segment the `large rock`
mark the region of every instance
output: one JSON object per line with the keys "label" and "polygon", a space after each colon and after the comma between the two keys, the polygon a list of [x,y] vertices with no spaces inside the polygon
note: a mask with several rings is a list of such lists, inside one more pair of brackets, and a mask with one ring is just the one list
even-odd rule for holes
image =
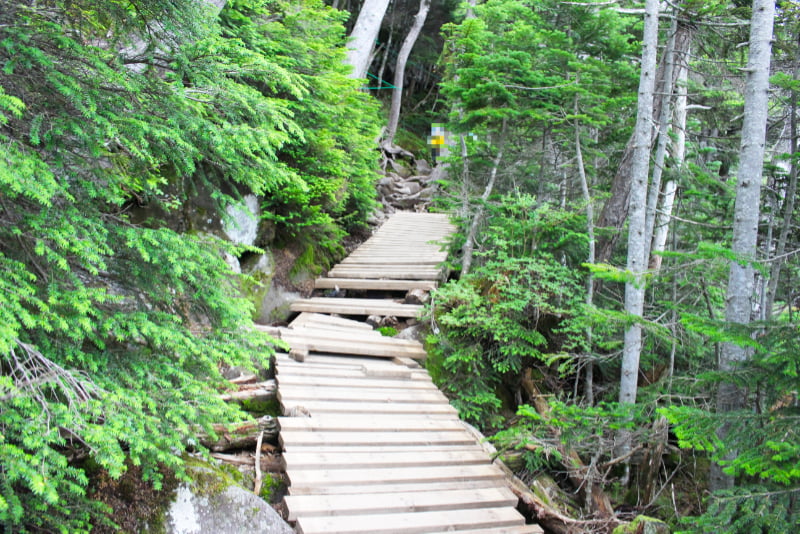
{"label": "large rock", "polygon": [[166,534],[240,534],[244,532],[256,532],[260,534],[294,534],[293,529],[287,524],[282,519],[269,504],[252,493],[234,484],[205,494],[206,489],[198,489],[182,484],[177,490],[174,500],[170,506],[165,523]]}
{"label": "large rock", "polygon": [[273,283],[261,301],[259,308],[259,315],[255,321],[264,324],[268,324],[275,321],[285,320],[290,314],[290,305],[294,301],[304,296],[300,293],[287,289],[280,285]]}
{"label": "large rock", "polygon": [[230,241],[239,244],[250,246],[254,245],[258,236],[258,230],[260,215],[260,207],[257,197],[253,195],[245,195],[240,202],[229,205],[226,209],[228,217],[223,223],[223,231]]}

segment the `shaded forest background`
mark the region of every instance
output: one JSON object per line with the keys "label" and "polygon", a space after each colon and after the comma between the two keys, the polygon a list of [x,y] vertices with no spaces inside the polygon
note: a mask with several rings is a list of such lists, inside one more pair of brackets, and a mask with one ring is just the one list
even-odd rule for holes
{"label": "shaded forest background", "polygon": [[[642,51],[644,14],[641,3],[492,0],[476,5],[434,1],[405,68],[399,127],[392,141],[422,160],[431,157],[426,140],[433,122],[447,125],[450,153],[439,159],[440,193],[430,209],[451,211],[462,229],[451,245],[453,279],[439,290],[427,313],[429,371],[463,416],[492,438],[516,473],[562,517],[540,518],[554,532],[602,532],[643,512],[686,532],[795,532],[800,521],[800,442],[798,438],[797,197],[800,4],[789,0],[776,5],[755,254],[734,253],[734,227],[753,10],[748,1],[674,2],[661,5],[646,171],[646,273],[630,270],[626,239]],[[231,366],[268,367],[274,341],[250,328],[256,313],[247,292],[259,280],[233,273],[226,256],[242,260],[270,248],[300,247],[322,268],[342,256],[344,236],[362,233],[379,202],[374,187],[388,159],[379,148],[400,48],[420,3],[402,0],[390,2],[379,32],[366,84],[349,76],[344,43],[362,6],[357,2],[231,0],[223,6],[194,1],[52,0],[30,4],[4,1],[0,15],[0,427],[0,520],[7,532],[83,532],[108,519],[108,509],[87,497],[91,472],[100,469],[113,478],[132,466],[158,489],[166,471],[183,475],[183,452],[218,421],[240,422],[249,416],[221,400],[222,370]],[[250,246],[222,240],[215,226],[247,194],[259,199],[261,239]],[[749,320],[733,323],[726,314],[731,264],[752,266]],[[619,402],[626,333],[634,325],[643,331],[633,402]],[[643,308],[638,316],[625,307],[626,284],[643,290]],[[740,402],[723,410],[718,404],[720,384],[735,391]],[[741,347],[745,358],[731,366],[720,365],[730,346]]]}

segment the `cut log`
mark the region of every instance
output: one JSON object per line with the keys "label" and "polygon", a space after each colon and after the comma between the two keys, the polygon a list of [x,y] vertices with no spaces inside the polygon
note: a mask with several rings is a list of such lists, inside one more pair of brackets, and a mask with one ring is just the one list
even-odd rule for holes
{"label": "cut log", "polygon": [[221,395],[222,400],[229,402],[234,401],[238,402],[253,401],[265,402],[276,398],[277,387],[275,379],[244,386],[239,391],[226,393]]}
{"label": "cut log", "polygon": [[219,438],[215,440],[209,436],[201,435],[199,439],[202,444],[213,452],[221,452],[254,447],[257,441],[259,434],[264,433],[264,440],[271,443],[277,443],[278,437],[278,428],[277,421],[272,417],[267,415],[255,420],[249,421],[231,429],[226,425],[219,424],[214,426],[214,431]]}

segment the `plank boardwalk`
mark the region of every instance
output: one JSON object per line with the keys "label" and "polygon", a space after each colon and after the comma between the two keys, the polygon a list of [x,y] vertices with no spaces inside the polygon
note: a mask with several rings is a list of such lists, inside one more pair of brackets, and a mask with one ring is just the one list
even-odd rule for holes
{"label": "plank boardwalk", "polygon": [[[285,417],[279,417],[281,446],[290,486],[285,501],[290,520],[299,534],[430,534],[456,531],[462,534],[531,534],[543,532],[538,525],[526,525],[523,517],[516,509],[517,499],[506,483],[505,476],[435,385],[418,362],[426,357],[420,342],[385,337],[362,321],[345,318],[372,315],[415,317],[423,307],[403,303],[401,299],[343,298],[338,296],[296,300],[291,309],[301,314],[278,334],[292,347],[289,354],[276,354],[277,393]],[[314,284],[321,290],[385,291],[432,290],[445,275],[441,263],[447,258],[440,243],[455,230],[446,217],[438,214],[396,213],[361,247]]]}

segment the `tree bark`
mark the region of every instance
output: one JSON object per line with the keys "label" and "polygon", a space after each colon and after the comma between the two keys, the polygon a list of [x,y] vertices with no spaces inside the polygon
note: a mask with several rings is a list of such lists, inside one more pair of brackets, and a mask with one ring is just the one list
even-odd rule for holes
{"label": "tree bark", "polygon": [[[658,0],[647,0],[645,6],[645,15],[643,45],[634,149],[631,161],[631,174],[632,178],[627,263],[627,270],[631,279],[625,286],[625,311],[636,320],[640,319],[643,315],[645,284],[644,271],[646,270],[645,213],[648,183],[651,128],[653,112],[653,96],[655,85],[656,56],[658,39]],[[641,326],[637,322],[625,330],[619,399],[620,403],[636,403],[638,371],[641,348]]]}
{"label": "tree bark", "polygon": [[[773,0],[753,0],[749,45],[750,51],[746,70],[747,76],[744,95],[745,102],[739,168],[734,209],[732,251],[743,263],[731,261],[730,266],[726,305],[726,322],[747,325],[751,319],[754,284],[754,270],[750,261],[754,259],[757,243],[760,208],[760,197],[768,111],[769,74],[771,57],[771,42],[774,22],[775,4]],[[722,382],[717,393],[717,413],[723,414],[743,408],[746,400],[745,392],[732,383]],[[745,347],[729,342],[723,344],[719,363],[720,371],[729,373],[750,356],[749,350]],[[720,465],[715,463],[711,467],[710,490],[731,489],[734,485],[733,477],[724,473]],[[724,423],[718,430],[717,435],[724,441],[730,431]],[[736,451],[730,451],[725,459],[736,458]]]}
{"label": "tree bark", "polygon": [[248,401],[260,401],[258,402],[268,401],[276,398],[277,388],[275,380],[268,380],[268,381],[242,386],[238,391],[222,394],[220,397],[225,401],[235,401],[239,402]]}
{"label": "tree bark", "polygon": [[350,78],[362,79],[366,77],[372,55],[372,51],[390,0],[365,0],[349,38],[347,57],[345,62],[353,67]]}
{"label": "tree bark", "polygon": [[387,128],[385,144],[391,145],[398,128],[403,91],[405,70],[408,58],[413,47],[421,31],[427,17],[430,7],[430,0],[420,0],[419,10],[398,54],[395,67],[392,96]]}
{"label": "tree bark", "polygon": [[[688,59],[690,55],[691,43],[693,32],[687,28],[687,44],[685,52],[675,55],[678,69],[675,92],[676,93],[673,120],[673,130],[675,139],[672,149],[673,166],[678,175],[682,174],[685,161],[686,139],[686,126],[688,91],[687,85],[688,79]],[[665,251],[677,189],[677,183],[674,178],[667,181],[664,187],[662,204],[653,233],[649,268],[657,272],[661,268],[662,258],[659,253]],[[677,31],[681,31],[680,23]]]}
{"label": "tree bark", "polygon": [[[636,143],[634,134],[626,146],[612,182],[611,193],[600,213],[596,222],[596,228],[607,228],[611,230],[598,235],[597,244],[597,261],[602,263],[610,260],[625,221],[628,215],[630,200],[632,177],[632,157]],[[676,36],[675,49],[675,54],[686,55],[693,31],[685,24],[679,24]],[[674,86],[677,69],[673,69],[672,79],[665,83],[664,70],[666,63],[659,70],[657,78],[662,81],[661,85],[665,92]],[[652,104],[653,110],[652,116],[659,116],[662,103],[661,98],[656,98]],[[652,128],[649,141],[652,142]]]}

